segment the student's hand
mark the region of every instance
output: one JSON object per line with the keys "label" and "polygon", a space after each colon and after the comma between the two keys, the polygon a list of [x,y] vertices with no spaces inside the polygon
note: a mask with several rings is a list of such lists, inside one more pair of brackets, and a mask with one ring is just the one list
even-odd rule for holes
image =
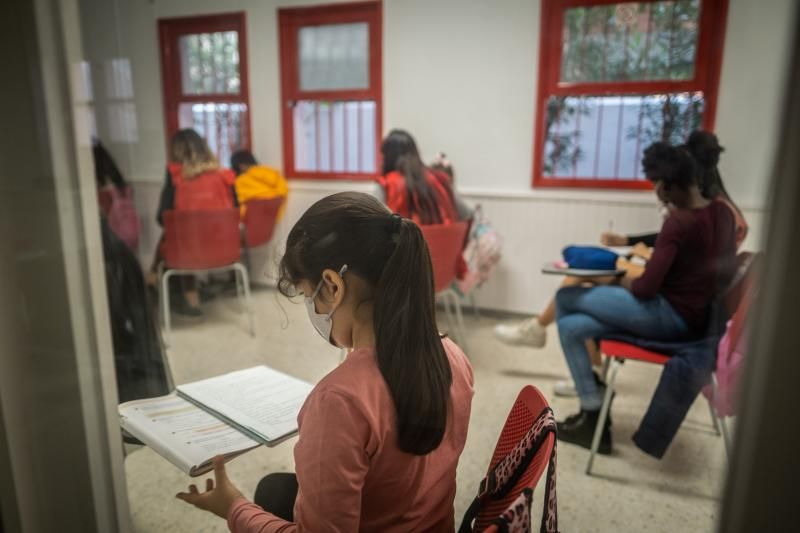
{"label": "student's hand", "polygon": [[646,245],[642,242],[640,242],[635,244],[631,252],[633,256],[637,256],[647,261],[651,259],[652,253],[652,249]]}
{"label": "student's hand", "polygon": [[189,485],[189,492],[178,493],[176,497],[199,508],[213,513],[222,518],[227,519],[229,510],[236,499],[243,497],[242,493],[230,482],[225,471],[224,460],[223,456],[217,456],[213,459],[215,480],[206,479],[206,492],[200,493],[195,484]]}
{"label": "student's hand", "polygon": [[631,292],[633,282],[637,278],[627,273],[620,278],[619,285]]}
{"label": "student's hand", "polygon": [[626,236],[610,232],[603,232],[600,239],[601,243],[606,246],[625,246],[628,244],[628,240]]}
{"label": "student's hand", "polygon": [[622,257],[618,257],[616,264],[617,269],[625,270],[624,276],[632,281],[640,277],[644,274],[645,268],[644,266],[639,264],[633,263]]}

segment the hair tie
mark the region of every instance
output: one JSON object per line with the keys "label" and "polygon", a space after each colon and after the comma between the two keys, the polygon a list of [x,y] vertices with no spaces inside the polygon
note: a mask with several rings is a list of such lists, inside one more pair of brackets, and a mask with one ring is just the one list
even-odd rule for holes
{"label": "hair tie", "polygon": [[395,213],[391,214],[392,220],[392,233],[398,232],[400,229],[402,222],[402,218],[399,214]]}
{"label": "hair tie", "polygon": [[390,224],[388,228],[389,240],[395,245],[399,242],[400,236],[400,231],[402,223],[402,217],[395,213],[390,216]]}

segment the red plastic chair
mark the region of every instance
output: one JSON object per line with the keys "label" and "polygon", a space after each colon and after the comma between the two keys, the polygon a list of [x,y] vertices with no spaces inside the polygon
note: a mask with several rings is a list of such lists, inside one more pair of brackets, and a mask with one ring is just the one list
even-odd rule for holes
{"label": "red plastic chair", "polygon": [[452,288],[452,283],[456,280],[458,263],[462,253],[468,229],[468,222],[458,222],[451,224],[421,225],[420,228],[429,248],[434,275],[434,283],[437,298],[443,302],[449,327],[453,329],[451,305],[454,309],[458,331],[458,340],[466,352],[466,341],[465,330],[459,296]]}
{"label": "red plastic chair", "polygon": [[252,248],[267,243],[272,239],[278,213],[284,201],[283,197],[274,199],[256,200],[252,200],[246,203],[246,209],[244,219],[244,241],[247,247]]}
{"label": "red plastic chair", "polygon": [[[587,476],[591,474],[593,463],[602,435],[602,431],[608,414],[618,372],[625,360],[634,360],[663,366],[670,360],[670,356],[660,353],[644,349],[629,343],[616,340],[600,339],[600,352],[606,356],[604,374],[610,367],[611,373],[606,388],[604,400],[595,430],[586,471]],[[732,316],[742,301],[745,289],[752,282],[753,274],[754,255],[746,252],[737,255],[738,272],[728,287],[718,299],[728,316]],[[730,454],[730,441],[724,417],[717,417],[714,406],[714,396],[717,384],[716,375],[712,372],[710,385],[712,392],[711,397],[707,398],[713,425],[717,433],[722,435],[726,453]]]}
{"label": "red plastic chair", "polygon": [[249,316],[250,334],[254,335],[254,324],[247,271],[240,262],[240,238],[239,221],[240,217],[238,208],[231,209],[192,211],[165,211],[163,216],[164,228],[164,236],[161,251],[164,261],[163,270],[161,274],[161,302],[166,341],[171,333],[171,322],[169,300],[169,278],[174,275],[233,270],[236,274],[237,298],[245,297],[246,309]]}
{"label": "red plastic chair", "polygon": [[[531,428],[539,415],[550,404],[537,388],[527,384],[520,392],[507,418],[500,435],[487,471],[491,472],[494,467],[513,450]],[[511,490],[502,499],[494,500],[488,500],[483,503],[471,531],[478,532],[494,533],[498,530],[496,525],[490,525],[493,520],[500,516],[521,493],[526,488],[534,489],[548,466],[549,458],[555,445],[555,433],[550,433],[541,447],[532,459],[527,468]]]}

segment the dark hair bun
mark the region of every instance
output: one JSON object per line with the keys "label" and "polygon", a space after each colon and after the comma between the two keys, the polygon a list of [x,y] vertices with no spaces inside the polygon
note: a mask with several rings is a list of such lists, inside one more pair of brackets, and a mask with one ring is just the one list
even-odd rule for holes
{"label": "dark hair bun", "polygon": [[719,145],[717,137],[712,133],[701,130],[695,130],[690,134],[685,146],[695,160],[702,166],[706,167],[717,166],[721,154],[725,149]]}
{"label": "dark hair bun", "polygon": [[657,142],[647,147],[643,152],[642,166],[647,179],[654,182],[660,181],[666,183],[673,184],[685,190],[694,182],[695,168],[695,161],[688,151],[683,147],[675,147],[663,142]]}

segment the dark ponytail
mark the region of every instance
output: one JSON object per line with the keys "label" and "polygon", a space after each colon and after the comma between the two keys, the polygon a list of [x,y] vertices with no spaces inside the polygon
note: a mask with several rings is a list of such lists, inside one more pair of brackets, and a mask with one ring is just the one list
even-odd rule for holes
{"label": "dark ponytail", "polygon": [[452,372],[436,324],[435,316],[433,272],[428,248],[420,229],[413,221],[392,214],[371,195],[353,192],[345,192],[326,197],[312,205],[297,222],[287,237],[286,251],[281,261],[278,288],[283,295],[292,296],[296,285],[305,279],[316,286],[326,268],[337,269],[348,264],[347,276],[356,275],[369,284],[372,293],[364,298],[373,302],[373,325],[375,334],[377,363],[394,402],[397,416],[399,449],[407,453],[424,455],[436,449],[442,441],[447,425]]}
{"label": "dark ponytail", "polygon": [[427,245],[418,226],[410,220],[397,217],[398,227],[396,248],[387,261],[375,291],[374,324],[378,365],[393,397],[397,413],[398,429],[398,445],[401,450],[418,455],[424,455],[436,449],[442,441],[447,423],[449,391],[452,380],[451,369],[436,326],[434,282],[431,261]]}
{"label": "dark ponytail", "polygon": [[684,146],[696,162],[698,170],[698,184],[702,195],[710,200],[720,197],[728,201],[741,216],[742,214],[740,209],[734,202],[728,193],[721,178],[718,167],[720,156],[724,149],[719,143],[717,136],[710,132],[702,130],[695,130],[689,136]]}
{"label": "dark ponytail", "polygon": [[717,137],[712,133],[701,130],[695,130],[689,136],[684,146],[696,162],[698,169],[698,185],[704,197],[708,199],[713,199],[721,195],[726,199],[730,200],[718,170],[718,165],[721,153],[725,150],[719,144]]}

